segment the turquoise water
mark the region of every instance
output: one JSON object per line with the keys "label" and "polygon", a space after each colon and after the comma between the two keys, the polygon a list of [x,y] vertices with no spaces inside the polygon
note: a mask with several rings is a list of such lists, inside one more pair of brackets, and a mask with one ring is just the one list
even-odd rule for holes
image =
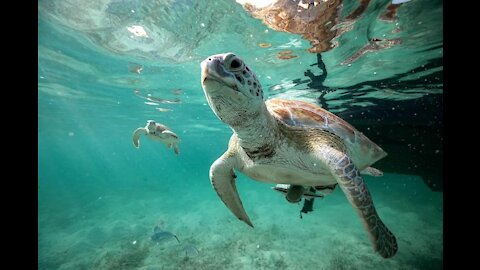
{"label": "turquoise water", "polygon": [[[441,1],[412,0],[398,8],[398,18],[391,23],[377,20],[390,1],[372,1],[361,17],[352,23],[353,28],[337,38],[338,46],[319,55],[307,52],[311,45],[301,35],[276,31],[251,16],[236,1],[114,1],[110,0],[74,1],[51,0],[38,2],[38,269],[441,269],[443,264],[443,192],[433,191],[425,175],[441,174],[442,167],[397,160],[414,146],[441,156],[442,147],[434,139],[422,140],[422,132],[386,134],[380,127],[398,126],[410,131],[425,127],[441,137],[437,130],[441,108],[435,105],[443,94],[443,5]],[[379,215],[397,237],[399,251],[392,259],[384,259],[375,253],[356,213],[338,188],[330,195],[315,201],[314,211],[299,217],[302,204],[290,204],[268,184],[256,182],[238,173],[237,186],[246,210],[255,226],[251,228],[236,219],[221,201],[210,184],[208,173],[210,166],[226,149],[232,130],[216,118],[207,103],[200,84],[200,62],[210,55],[231,51],[240,56],[256,73],[266,92],[266,98],[278,97],[303,100],[318,104],[347,120],[388,151],[390,164],[379,162],[377,167],[385,171],[384,177],[365,176]],[[179,155],[159,143],[142,136],[139,150],[132,145],[132,132],[151,118],[168,126],[181,138]],[[347,65],[342,63],[367,46],[372,38],[403,40],[390,48],[367,52]],[[177,236],[181,243],[172,238],[159,242],[150,240],[156,225]],[[344,18],[358,6],[358,1],[344,1],[340,17]],[[136,35],[127,29],[140,24],[148,37]],[[296,58],[285,60],[278,58],[279,52],[290,50]],[[415,171],[416,167],[428,168],[428,172]],[[259,43],[269,43],[269,47],[260,47]],[[321,69],[322,62],[328,73]]]}

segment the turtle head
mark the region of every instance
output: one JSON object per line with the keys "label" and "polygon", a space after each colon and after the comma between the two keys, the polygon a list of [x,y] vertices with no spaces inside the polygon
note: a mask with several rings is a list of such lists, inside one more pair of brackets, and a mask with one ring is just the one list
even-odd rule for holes
{"label": "turtle head", "polygon": [[147,124],[145,128],[146,128],[149,133],[152,133],[156,131],[156,122],[153,120],[147,120]]}
{"label": "turtle head", "polygon": [[258,111],[264,105],[262,88],[255,74],[244,62],[241,58],[232,53],[225,53],[210,56],[201,63],[201,82],[207,101],[214,112],[220,119],[228,124],[235,120]]}

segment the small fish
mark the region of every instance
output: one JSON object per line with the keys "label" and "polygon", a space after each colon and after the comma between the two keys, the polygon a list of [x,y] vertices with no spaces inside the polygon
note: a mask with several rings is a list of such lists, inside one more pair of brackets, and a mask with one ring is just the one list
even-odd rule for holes
{"label": "small fish", "polygon": [[177,98],[173,100],[169,100],[160,98],[154,97],[149,94],[150,95],[146,98],[150,101],[162,103],[167,104],[174,104],[181,103],[180,99]]}
{"label": "small fish", "polygon": [[152,96],[151,94],[147,94],[147,96],[142,95],[139,89],[134,89],[134,94],[139,97],[145,99],[149,101],[150,102],[145,102],[145,104],[152,105],[160,105],[157,103],[170,104],[177,104],[181,103],[181,101],[178,97],[173,100],[164,99]]}
{"label": "small fish", "polygon": [[173,111],[171,109],[163,108],[157,107],[159,108],[154,108],[157,110],[161,112],[166,112]]}
{"label": "small fish", "polygon": [[183,249],[185,252],[186,257],[195,257],[199,254],[199,250],[192,244],[188,244],[184,246]]}
{"label": "small fish", "polygon": [[129,70],[129,72],[139,74],[143,71],[143,66],[139,64],[134,63],[130,63],[128,68]]}
{"label": "small fish", "polygon": [[[141,94],[141,93],[140,89],[134,89],[134,94],[139,97],[143,99],[149,100],[149,98]],[[149,96],[151,95],[149,94],[148,94]]]}
{"label": "small fish", "polygon": [[145,104],[153,106],[157,106],[161,104],[153,102],[152,102],[144,102]]}
{"label": "small fish", "polygon": [[177,98],[173,100],[163,100],[162,104],[163,103],[170,104],[177,104],[181,103],[181,100]]}
{"label": "small fish", "polygon": [[263,48],[266,48],[271,47],[271,44],[269,43],[260,43],[257,45]]}
{"label": "small fish", "polygon": [[176,89],[172,90],[173,94],[177,95],[181,95],[182,94],[182,90],[180,89]]}
{"label": "small fish", "polygon": [[158,243],[161,242],[163,242],[171,239],[174,238],[180,243],[180,242],[177,236],[174,234],[170,232],[162,230],[159,226],[155,226],[154,230],[154,234],[151,236],[151,240]]}

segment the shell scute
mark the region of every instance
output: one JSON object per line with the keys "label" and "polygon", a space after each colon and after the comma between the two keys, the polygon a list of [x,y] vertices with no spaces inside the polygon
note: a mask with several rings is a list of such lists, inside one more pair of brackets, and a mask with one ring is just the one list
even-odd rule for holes
{"label": "shell scute", "polygon": [[326,130],[333,133],[342,139],[346,146],[349,155],[353,160],[356,166],[361,170],[371,165],[387,155],[378,145],[374,143],[363,134],[347,122],[334,114],[314,104],[302,101],[294,100],[288,100],[275,98],[266,101],[267,108],[272,115],[286,125],[299,128],[316,128]]}

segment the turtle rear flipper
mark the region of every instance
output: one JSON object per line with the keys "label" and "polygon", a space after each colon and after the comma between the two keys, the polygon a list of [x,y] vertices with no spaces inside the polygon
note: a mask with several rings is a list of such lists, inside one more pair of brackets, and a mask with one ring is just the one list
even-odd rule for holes
{"label": "turtle rear flipper", "polygon": [[359,171],[355,166],[350,157],[338,150],[324,146],[318,150],[319,159],[323,161],[328,167],[349,201],[356,211],[365,227],[376,251],[384,258],[389,258],[395,255],[398,249],[397,242],[395,237],[382,221],[378,215],[375,208],[369,191],[361,176]]}
{"label": "turtle rear flipper", "polygon": [[139,148],[140,144],[140,135],[142,134],[146,134],[146,132],[145,128],[138,128],[134,131],[132,139],[133,143],[136,148]]}
{"label": "turtle rear flipper", "polygon": [[179,155],[180,152],[179,147],[177,143],[175,143],[174,142],[173,147],[175,154]]}
{"label": "turtle rear flipper", "polygon": [[177,153],[177,156],[180,152],[179,148],[177,143],[171,143],[167,144],[168,149],[169,148],[173,148],[173,149],[176,155]]}
{"label": "turtle rear flipper", "polygon": [[378,177],[383,176],[383,172],[375,168],[371,167],[368,167],[361,171],[361,174],[368,175],[375,177]]}

